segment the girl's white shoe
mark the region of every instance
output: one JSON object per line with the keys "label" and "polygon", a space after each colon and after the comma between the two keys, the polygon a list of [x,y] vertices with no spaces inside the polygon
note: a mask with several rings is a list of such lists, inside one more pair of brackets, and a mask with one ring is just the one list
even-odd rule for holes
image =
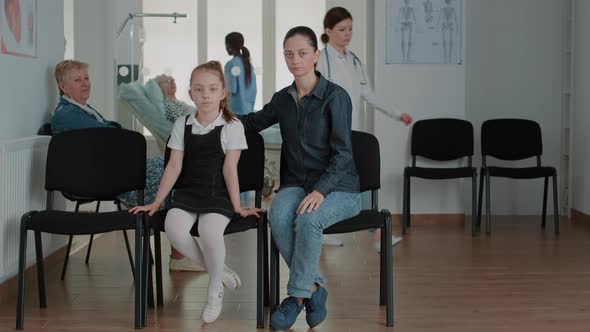
{"label": "girl's white shoe", "polygon": [[225,288],[233,289],[241,287],[241,282],[240,278],[236,272],[232,270],[226,265],[224,265],[224,267],[222,277],[222,282]]}
{"label": "girl's white shoe", "polygon": [[220,289],[216,294],[208,296],[208,300],[203,309],[201,319],[206,323],[211,323],[215,321],[219,316],[221,312],[222,307],[223,293],[223,289]]}

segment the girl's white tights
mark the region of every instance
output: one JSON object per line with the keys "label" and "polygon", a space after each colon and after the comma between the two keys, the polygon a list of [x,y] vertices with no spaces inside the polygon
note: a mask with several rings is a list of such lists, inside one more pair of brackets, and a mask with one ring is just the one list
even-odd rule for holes
{"label": "girl's white tights", "polygon": [[197,213],[193,213],[177,208],[173,208],[167,212],[165,227],[165,231],[171,245],[185,256],[197,263],[205,265],[209,274],[208,296],[216,295],[223,290],[222,278],[226,253],[224,241],[224,232],[226,227],[230,221],[228,217],[215,213],[201,213],[198,217],[199,221],[198,226],[198,230],[202,245],[202,249],[196,240],[191,236],[190,231],[197,219]]}

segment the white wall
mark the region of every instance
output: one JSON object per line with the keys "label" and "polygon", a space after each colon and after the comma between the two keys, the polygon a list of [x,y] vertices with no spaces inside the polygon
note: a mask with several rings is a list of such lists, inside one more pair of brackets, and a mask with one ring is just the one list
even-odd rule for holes
{"label": "white wall", "polygon": [[54,109],[57,103],[58,95],[57,88],[53,76],[53,66],[64,58],[64,49],[63,0],[46,0],[38,1],[37,8],[38,15],[37,22],[37,58],[31,58],[18,57],[0,53],[0,140],[24,137],[35,135],[39,127],[45,122],[49,121],[49,111]]}
{"label": "white wall", "polygon": [[[385,0],[375,0],[375,87],[377,95],[412,115],[415,120],[438,117],[451,117],[467,119],[474,124],[476,143],[476,157],[479,153],[479,128],[485,119],[505,117],[521,117],[538,121],[542,127],[544,143],[543,163],[559,167],[561,114],[562,35],[564,23],[563,1],[547,0],[467,0],[463,0],[464,26],[464,65],[385,65],[385,42],[385,23]],[[402,177],[404,166],[408,164],[410,129],[376,112],[374,130],[382,145],[382,186],[379,206],[389,208],[395,213],[401,212]],[[415,179],[412,183],[412,213],[471,213],[470,182],[460,180],[426,181]],[[514,182],[496,178],[492,183],[493,214],[541,214],[542,181]],[[476,165],[480,165],[480,159],[475,157]]]}
{"label": "white wall", "polygon": [[[388,103],[394,104],[403,112],[409,112],[416,120],[437,117],[465,118],[465,65],[420,65],[385,64],[386,41],[385,26],[386,0],[375,0],[375,52],[373,61],[375,61],[375,75],[374,84],[376,95]],[[376,111],[374,118],[374,132],[381,144],[381,170],[382,188],[380,192],[380,207],[389,209],[394,213],[401,213],[401,207],[403,168],[409,164],[409,136],[412,129]],[[453,180],[433,182],[412,179],[412,213],[463,213],[461,180]]]}
{"label": "white wall", "polygon": [[[44,139],[34,138],[39,127],[50,119],[50,111],[54,110],[58,100],[58,91],[53,75],[54,65],[64,58],[64,13],[63,0],[45,0],[37,2],[37,58],[27,58],[0,54],[0,139],[3,143],[23,141],[23,142],[42,141]],[[25,210],[39,208],[39,191],[42,187],[42,179],[32,175],[31,182],[36,185],[29,188],[35,192],[27,190],[20,192],[24,197],[29,194],[33,196],[30,201],[25,202],[16,208]],[[64,244],[62,236],[51,236],[44,239],[44,254],[48,255]],[[0,263],[0,284],[17,273],[17,266],[13,264],[8,266],[5,261]],[[13,238],[3,238],[0,254],[1,259],[18,249]],[[10,220],[1,220],[0,225],[11,227],[15,225],[19,217],[10,216]],[[36,162],[30,162],[26,156],[22,161],[22,169],[29,169],[33,164],[39,166]],[[0,202],[10,202],[8,195],[15,194],[4,190],[0,194]],[[13,228],[1,230],[2,236],[14,236]],[[30,169],[31,175],[43,174],[44,169]],[[63,202],[58,199],[55,203],[62,207]],[[29,244],[29,254],[34,252]],[[29,258],[28,266],[34,261]],[[3,169],[3,173],[11,170]]]}
{"label": "white wall", "polygon": [[590,1],[582,0],[576,1],[576,15],[575,20],[576,24],[575,55],[575,84],[576,88],[575,99],[575,110],[574,147],[575,151],[574,156],[575,160],[573,208],[590,215],[590,152],[588,142],[590,142],[590,135],[587,130],[590,126],[590,96],[587,92],[590,81]]}
{"label": "white wall", "polygon": [[[109,0],[96,1],[92,0],[75,0],[74,5],[74,38],[76,60],[82,61],[89,64],[89,72],[92,85],[92,93],[88,102],[100,112],[106,119],[116,119],[115,104],[115,76],[114,67],[115,45],[114,37],[125,17],[131,12],[141,12],[141,0],[127,0],[123,1]],[[129,26],[117,42],[117,46],[120,62],[130,62],[130,50],[128,34]],[[141,24],[141,20],[136,20],[136,24]]]}
{"label": "white wall", "polygon": [[[561,87],[563,51],[564,7],[563,1],[547,0],[522,0],[518,1],[506,0],[468,0],[467,4],[466,45],[466,118],[473,123],[476,135],[476,156],[480,156],[480,128],[483,121],[492,118],[524,118],[537,121],[541,127],[543,136],[543,150],[542,163],[559,168],[556,174],[560,174]],[[492,210],[494,214],[540,214],[542,207],[543,180],[527,180],[493,179],[491,184]],[[533,166],[536,162],[534,158],[518,164]],[[549,196],[548,210],[552,211],[552,196]],[[498,161],[490,159],[487,163],[498,165]],[[568,179],[557,179],[563,181]]]}

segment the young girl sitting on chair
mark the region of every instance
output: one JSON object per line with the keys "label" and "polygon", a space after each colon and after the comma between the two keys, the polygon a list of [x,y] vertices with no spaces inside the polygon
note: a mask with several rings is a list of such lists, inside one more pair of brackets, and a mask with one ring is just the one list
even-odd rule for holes
{"label": "young girl sitting on chair", "polygon": [[[237,274],[224,265],[225,257],[224,231],[230,220],[236,213],[242,216],[257,215],[264,210],[258,209],[242,209],[240,204],[237,166],[241,151],[247,147],[243,126],[229,108],[221,64],[215,60],[196,67],[191,73],[189,93],[197,108],[197,112],[189,116],[180,118],[175,122],[168,146],[171,150],[170,160],[166,166],[155,200],[150,205],[133,207],[130,212],[148,212],[150,216],[156,213],[178,179],[180,187],[173,193],[172,204],[166,216],[165,227],[167,236],[172,246],[195,262],[204,263],[209,273],[208,297],[202,313],[202,320],[207,323],[215,321],[221,312],[224,283],[229,288],[237,288],[239,279]],[[189,231],[198,220],[198,233],[202,240],[202,249]],[[235,277],[235,283],[227,283],[227,275]]]}

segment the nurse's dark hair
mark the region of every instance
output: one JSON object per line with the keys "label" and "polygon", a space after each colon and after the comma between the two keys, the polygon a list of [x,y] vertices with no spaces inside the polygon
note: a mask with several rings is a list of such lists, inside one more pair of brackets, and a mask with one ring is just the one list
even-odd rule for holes
{"label": "nurse's dark hair", "polygon": [[318,41],[316,35],[312,29],[306,26],[296,26],[298,27],[291,28],[286,34],[283,42],[283,46],[284,48],[286,42],[288,39],[297,35],[300,35],[306,38],[312,47],[314,51],[318,50]]}
{"label": "nurse's dark hair", "polygon": [[[324,19],[323,23],[324,29],[333,29],[335,25],[342,21],[346,19],[351,19],[352,21],[352,16],[350,12],[346,9],[342,7],[333,7],[326,13]],[[321,36],[322,43],[327,44],[329,41],[329,36],[324,32]]]}
{"label": "nurse's dark hair", "polygon": [[[199,65],[191,72],[189,89],[192,90],[193,82],[197,72],[201,71],[205,71],[214,73],[220,79],[221,85],[224,89],[226,88],[223,70],[221,63],[218,61],[211,61]],[[223,117],[225,121],[229,123],[237,119],[235,115],[231,110],[228,101],[227,92],[225,96],[221,101],[219,106]]]}
{"label": "nurse's dark hair", "polygon": [[244,38],[242,34],[238,32],[232,32],[225,36],[225,43],[233,50],[241,51],[239,55],[242,59],[243,64],[245,73],[245,78],[246,86],[250,86],[252,79],[252,67],[250,53],[248,49],[244,45]]}

